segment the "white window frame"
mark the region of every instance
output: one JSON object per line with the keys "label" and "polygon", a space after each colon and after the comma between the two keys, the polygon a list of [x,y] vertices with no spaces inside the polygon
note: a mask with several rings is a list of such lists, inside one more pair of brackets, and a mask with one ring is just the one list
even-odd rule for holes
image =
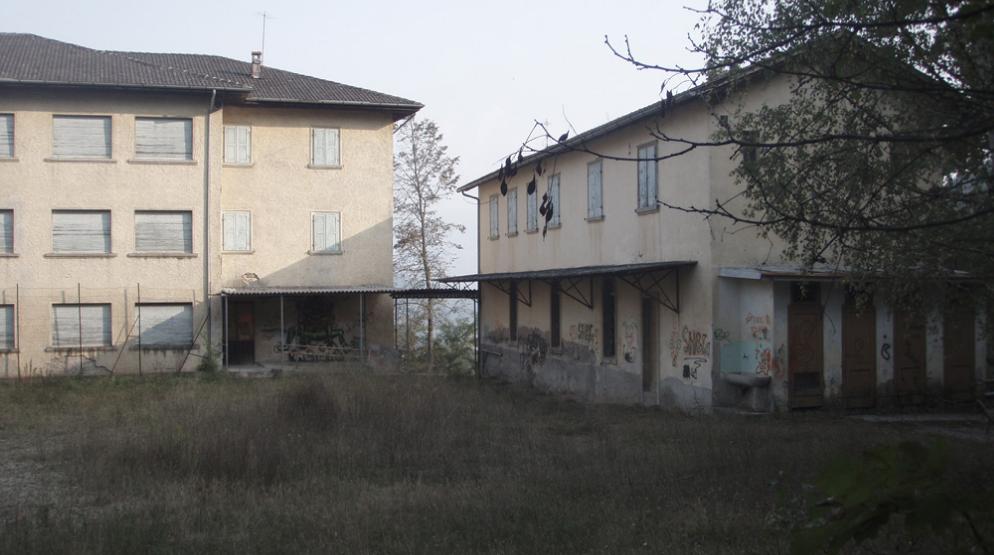
{"label": "white window frame", "polygon": [[551,202],[553,207],[553,213],[552,217],[548,222],[548,228],[552,229],[561,227],[561,215],[562,213],[560,204],[561,200],[561,173],[556,173],[548,177],[547,184],[547,193],[549,202]]}
{"label": "white window frame", "polygon": [[[604,218],[603,173],[603,159],[598,159],[592,161],[587,164],[587,221],[597,221]],[[595,184],[591,181],[591,170],[596,168],[597,181],[596,186],[599,190],[597,196],[599,202],[597,206],[593,206],[592,199],[593,197],[592,192]]]}
{"label": "white window frame", "polygon": [[0,140],[0,159],[7,160],[16,160],[15,139],[15,115],[12,113],[0,113],[0,119],[8,119],[9,124],[7,127],[7,138],[9,138],[9,151],[5,152],[6,143]]}
{"label": "white window frame", "polygon": [[499,237],[499,195],[495,193],[490,196],[489,205],[489,240],[497,240]]}
{"label": "white window frame", "polygon": [[[194,152],[195,148],[194,141],[193,118],[187,117],[149,116],[135,116],[134,154],[135,160],[142,162],[157,162],[174,163],[195,162]],[[159,155],[139,152],[138,133],[139,121],[176,121],[189,122],[189,141],[190,147],[189,151],[180,156],[172,155]]]}
{"label": "white window frame", "polygon": [[[194,231],[192,210],[135,210],[134,215],[134,245],[135,253],[140,254],[193,254],[193,247],[195,235]],[[189,230],[189,248],[175,249],[162,250],[150,249],[139,249],[138,224],[139,214],[145,214],[149,215],[158,214],[188,214],[190,223]]]}
{"label": "white window frame", "polygon": [[[222,253],[239,254],[246,254],[254,252],[253,246],[254,242],[253,236],[254,230],[254,224],[252,211],[247,209],[231,209],[229,210],[222,210],[221,223],[221,231]],[[230,214],[246,214],[248,219],[247,249],[229,249],[225,241],[225,231],[224,233],[225,217]]]}
{"label": "white window frame", "polygon": [[518,235],[518,201],[518,190],[516,187],[509,190],[507,196],[507,236],[512,237]]}
{"label": "white window frame", "polygon": [[[103,115],[54,114],[52,118],[52,160],[113,160],[113,120],[111,116]],[[97,121],[103,123],[106,127],[106,143],[101,150],[106,153],[92,155],[77,153],[59,154],[56,150],[56,129],[60,120],[73,120],[80,121],[84,120]]]}
{"label": "white window frame", "polygon": [[[0,220],[0,256],[5,255],[15,255],[15,224],[14,209],[0,209],[0,215],[9,214],[10,222],[9,234],[3,232],[3,223],[1,218]],[[9,249],[7,245],[9,242]]]}
{"label": "white window frame", "polygon": [[[71,256],[108,255],[113,253],[113,217],[110,210],[100,209],[54,209],[51,211],[52,217],[52,222],[50,227],[52,235],[52,252],[57,255]],[[107,245],[105,250],[57,250],[55,242],[55,218],[58,213],[76,213],[99,214],[107,214]]]}
{"label": "white window frame", "polygon": [[[637,151],[636,191],[637,201],[636,212],[653,212],[658,210],[659,188],[658,161],[658,144],[655,140],[638,146]],[[642,182],[643,170],[646,176],[646,195],[642,194],[643,187]],[[647,156],[643,158],[643,151],[652,148],[651,157]],[[648,179],[651,171],[652,180]]]}
{"label": "white window frame", "polygon": [[[250,166],[253,164],[252,139],[252,126],[248,125],[233,125],[224,125],[224,152],[223,154],[224,164],[230,166]],[[246,159],[240,159],[239,154],[240,140],[238,136],[242,130],[244,130],[246,145],[245,151],[246,155]],[[229,130],[235,135],[235,142],[233,146],[230,141]],[[229,147],[233,147],[233,159],[229,159]]]}
{"label": "white window frame", "polygon": [[[338,169],[342,167],[342,135],[341,128],[337,127],[315,127],[310,130],[311,139],[310,142],[310,168],[325,169]],[[320,164],[316,159],[316,148],[315,148],[318,131],[335,131],[338,137],[336,159],[335,163],[328,164],[327,159]]]}
{"label": "white window frame", "polygon": [[79,331],[71,337],[60,339],[56,333],[58,322],[56,315],[56,307],[68,307],[72,313],[69,318],[76,317],[77,331],[80,324],[78,316],[81,307],[101,307],[102,311],[106,309],[106,320],[102,319],[101,323],[106,322],[107,328],[102,330],[102,342],[82,342],[83,350],[92,349],[105,349],[113,347],[113,312],[111,303],[53,303],[50,314],[52,319],[51,332],[51,345],[58,349],[80,349]]}
{"label": "white window frame", "polygon": [[[194,342],[193,332],[194,321],[193,304],[188,302],[151,302],[149,303],[135,303],[136,318],[140,324],[138,331],[140,344],[142,349],[190,348]],[[145,334],[147,333],[147,322],[146,317],[151,318],[151,314],[146,313],[150,307],[182,307],[184,314],[188,313],[190,318],[189,327],[189,340],[174,342],[150,341]]]}
{"label": "white window frame", "polygon": [[[311,246],[309,254],[324,255],[338,255],[344,253],[343,243],[342,230],[343,224],[342,219],[342,215],[341,211],[324,210],[311,212],[310,241]],[[337,250],[318,250],[314,242],[316,216],[320,214],[336,214],[338,217],[338,246]]]}
{"label": "white window frame", "polygon": [[4,324],[2,329],[6,332],[0,334],[0,353],[5,353],[17,351],[17,339],[16,335],[17,325],[17,306],[13,304],[0,304],[0,323]]}

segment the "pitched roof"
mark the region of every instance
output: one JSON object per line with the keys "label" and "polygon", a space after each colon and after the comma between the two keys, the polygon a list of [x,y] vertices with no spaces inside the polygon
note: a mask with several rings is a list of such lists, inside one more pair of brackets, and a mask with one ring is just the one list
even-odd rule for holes
{"label": "pitched roof", "polygon": [[263,67],[261,78],[251,78],[251,63],[213,55],[130,52],[96,50],[35,35],[19,33],[0,33],[0,83],[109,87],[118,88],[226,91],[242,94],[244,102],[324,104],[387,109],[412,113],[421,108],[421,104],[404,98],[269,67]]}

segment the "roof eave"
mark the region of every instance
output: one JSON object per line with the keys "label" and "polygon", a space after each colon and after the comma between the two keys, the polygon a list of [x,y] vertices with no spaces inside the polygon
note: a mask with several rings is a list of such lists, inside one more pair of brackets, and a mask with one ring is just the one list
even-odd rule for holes
{"label": "roof eave", "polygon": [[79,82],[40,80],[13,79],[0,77],[0,85],[44,86],[94,88],[107,89],[134,90],[163,91],[178,91],[201,92],[220,91],[246,93],[251,92],[251,88],[226,86],[228,85],[208,86],[155,85],[116,83],[90,82]]}

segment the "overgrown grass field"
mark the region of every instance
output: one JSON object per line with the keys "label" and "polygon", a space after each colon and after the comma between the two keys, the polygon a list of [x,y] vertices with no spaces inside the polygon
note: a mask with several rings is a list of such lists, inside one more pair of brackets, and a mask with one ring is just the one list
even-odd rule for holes
{"label": "overgrown grass field", "polygon": [[[201,376],[97,379],[58,379],[0,384],[0,553],[261,553],[265,552],[382,553],[784,553],[789,549],[790,529],[802,521],[815,477],[828,461],[873,445],[896,442],[912,432],[820,414],[752,417],[675,415],[652,409],[583,405],[508,386],[442,377],[361,375],[357,373],[259,380],[205,379]],[[953,470],[966,483],[991,486],[991,445],[953,443]]]}

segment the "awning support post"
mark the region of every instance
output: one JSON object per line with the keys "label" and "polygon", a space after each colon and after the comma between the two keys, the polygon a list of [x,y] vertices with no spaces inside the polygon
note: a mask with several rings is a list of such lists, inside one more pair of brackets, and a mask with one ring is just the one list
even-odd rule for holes
{"label": "awning support post", "polygon": [[360,313],[359,330],[359,339],[360,361],[365,362],[366,361],[365,352],[365,294],[360,292],[359,299],[359,309]]}
{"label": "awning support post", "polygon": [[229,303],[227,295],[222,295],[223,307],[223,368],[226,372],[229,367],[229,331],[228,308]]}
{"label": "awning support post", "polygon": [[285,364],[286,362],[286,352],[287,350],[285,328],[284,309],[284,295],[281,293],[279,297],[280,301],[280,334],[281,342],[280,346],[281,354],[281,362]]}

